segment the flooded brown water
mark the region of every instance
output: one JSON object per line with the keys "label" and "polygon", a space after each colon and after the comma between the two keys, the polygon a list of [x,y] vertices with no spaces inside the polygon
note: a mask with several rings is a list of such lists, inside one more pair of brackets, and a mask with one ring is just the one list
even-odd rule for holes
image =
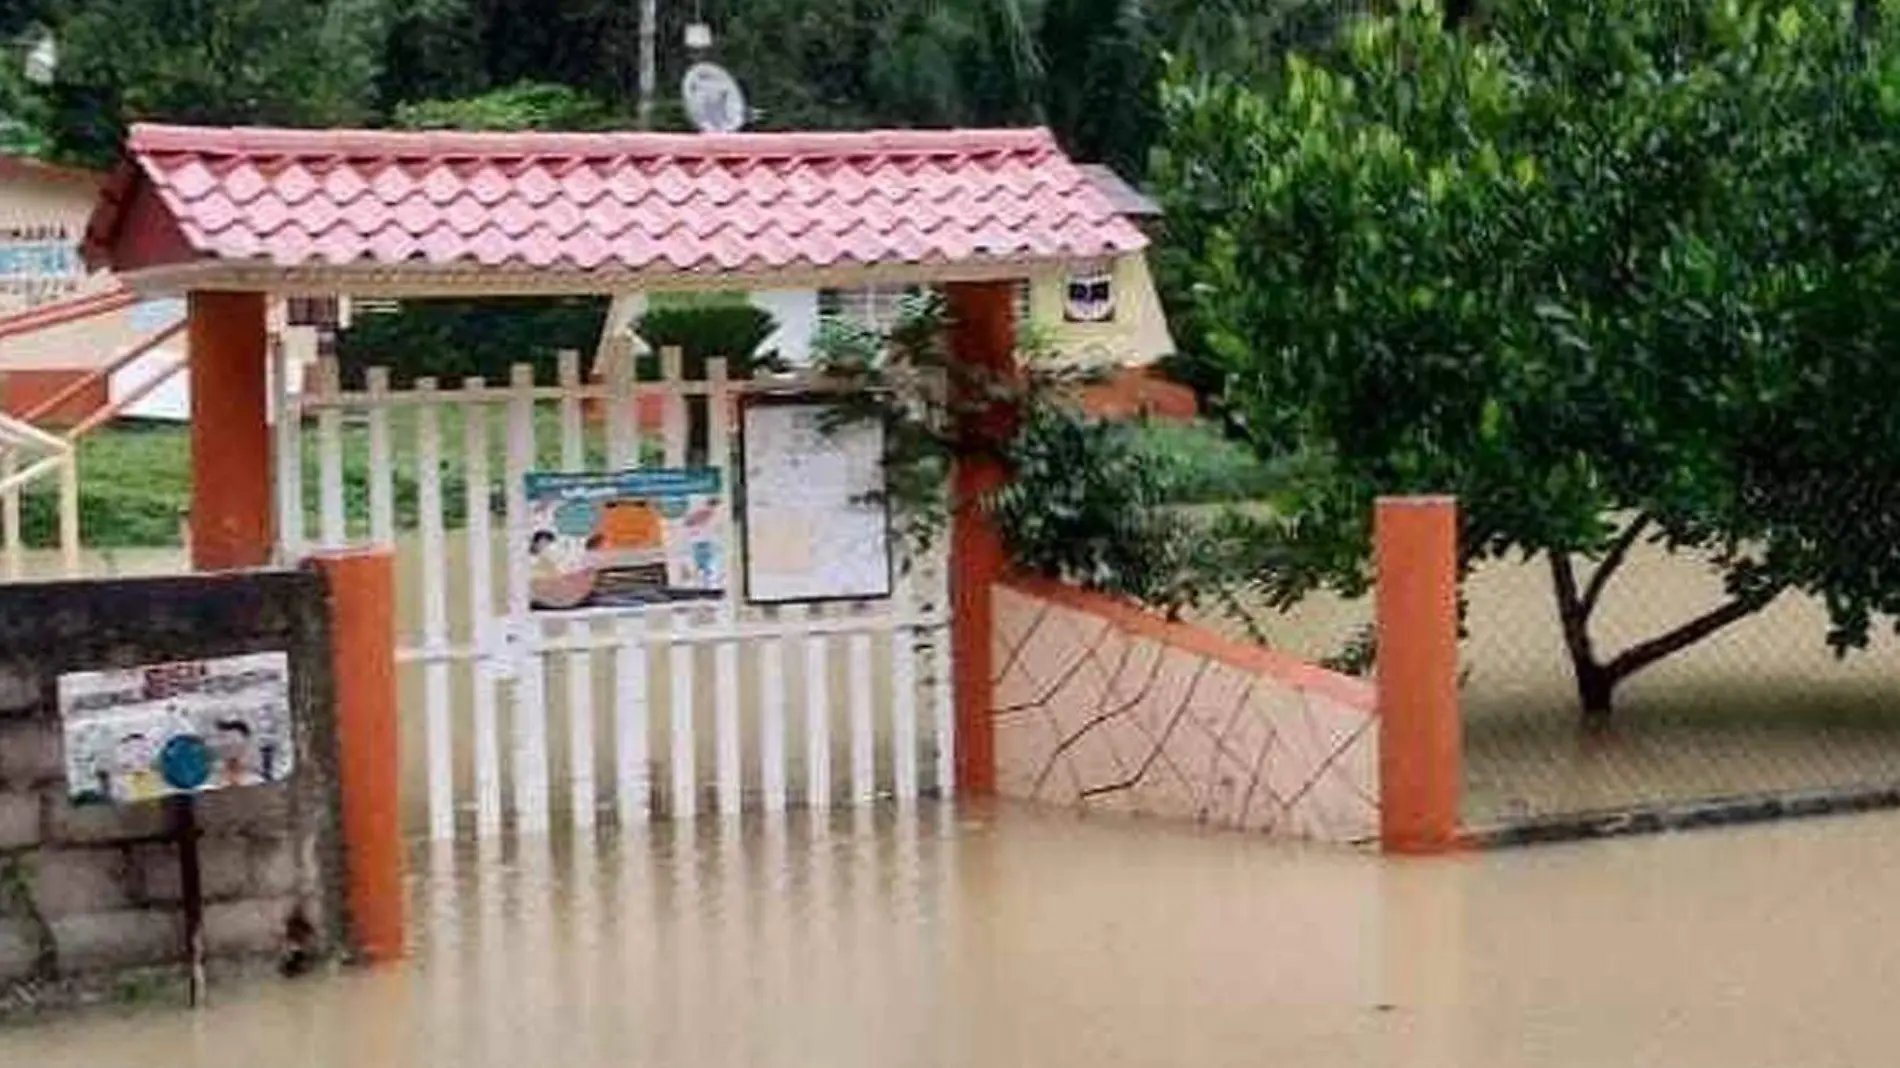
{"label": "flooded brown water", "polygon": [[418,946],[405,966],[214,990],[214,1005],[198,1014],[161,1006],[92,1011],[0,1032],[0,1064],[53,1068],[131,1064],[334,1068],[685,1065],[1359,1065],[1482,1066],[1887,1064],[1900,1044],[1889,981],[1899,970],[1900,816],[1868,816],[1407,862],[1150,823],[1084,819],[1012,808],[722,826],[480,855],[421,855],[415,888]]}

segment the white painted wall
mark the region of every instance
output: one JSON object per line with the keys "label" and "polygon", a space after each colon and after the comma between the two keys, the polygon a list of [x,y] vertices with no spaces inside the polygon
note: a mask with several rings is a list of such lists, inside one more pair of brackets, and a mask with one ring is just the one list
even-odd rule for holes
{"label": "white painted wall", "polygon": [[[796,366],[810,363],[810,341],[819,323],[818,294],[815,289],[776,289],[749,292],[745,295],[750,304],[772,315],[777,325],[775,332],[765,341],[764,349],[777,351],[783,359]],[[603,330],[601,344],[627,330],[645,313],[649,305],[648,295],[642,291],[618,295],[612,300]]]}
{"label": "white painted wall", "polygon": [[[185,358],[188,346],[182,333],[112,374],[108,381],[108,400],[115,404],[147,383],[156,375]],[[183,422],[191,418],[187,372],[180,371],[163,384],[121,412],[121,417]],[[150,335],[185,315],[185,301],[176,299],[144,300],[127,311],[130,328],[137,335]]]}
{"label": "white painted wall", "polygon": [[783,359],[793,366],[808,365],[811,358],[810,343],[819,323],[818,292],[814,288],[756,291],[748,294],[749,303],[773,315],[779,327],[765,343],[765,350],[776,350]]}

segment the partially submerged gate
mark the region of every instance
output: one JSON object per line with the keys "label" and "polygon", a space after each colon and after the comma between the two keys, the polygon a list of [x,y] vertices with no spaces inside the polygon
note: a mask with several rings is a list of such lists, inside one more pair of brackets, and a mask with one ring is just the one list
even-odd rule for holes
{"label": "partially submerged gate", "polygon": [[[955,765],[943,539],[917,558],[905,556],[908,540],[887,527],[880,549],[891,554],[889,589],[840,598],[812,594],[801,603],[760,603],[758,575],[743,579],[769,553],[781,568],[804,552],[838,553],[818,542],[787,550],[802,532],[759,526],[745,552],[745,471],[759,463],[743,463],[745,415],[766,400],[818,404],[838,385],[808,376],[729,378],[725,360],[708,360],[704,378],[688,380],[677,351],[664,352],[656,380],[636,381],[630,349],[618,348],[605,381],[584,379],[578,354],[563,353],[552,383],[519,364],[505,386],[473,379],[451,386],[425,378],[397,390],[385,369],[370,369],[360,389],[343,390],[334,363],[324,363],[309,393],[278,397],[277,503],[281,553],[294,560],[309,550],[393,544],[398,555],[398,660],[403,666],[403,708],[407,782],[425,790],[427,827],[439,839],[471,826],[479,836],[544,830],[560,811],[584,828],[608,810],[624,824],[699,813],[898,801],[951,792]],[[531,474],[718,471],[702,527],[724,574],[692,599],[545,610],[535,599],[537,552],[552,536],[528,491]]]}

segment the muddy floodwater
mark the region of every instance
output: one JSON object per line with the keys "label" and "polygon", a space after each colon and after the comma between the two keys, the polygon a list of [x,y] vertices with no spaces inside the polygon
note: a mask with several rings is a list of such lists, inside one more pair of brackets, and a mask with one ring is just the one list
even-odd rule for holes
{"label": "muddy floodwater", "polygon": [[1900,1015],[1892,1007],[1900,960],[1900,817],[1876,815],[1402,862],[1141,822],[1086,820],[1013,808],[979,811],[930,808],[918,813],[720,825],[492,851],[417,853],[413,959],[399,967],[217,989],[213,1006],[195,1015],[163,1005],[96,1010],[0,1031],[0,1065],[50,1068],[140,1065],[303,1068],[595,1066],[1192,1065],[1694,1066],[1879,1065],[1900,1059]]}

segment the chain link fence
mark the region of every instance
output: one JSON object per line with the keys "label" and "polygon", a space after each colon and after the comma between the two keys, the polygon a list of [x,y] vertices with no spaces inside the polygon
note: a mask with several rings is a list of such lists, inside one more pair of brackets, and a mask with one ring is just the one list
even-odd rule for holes
{"label": "chain link fence", "polygon": [[[1592,730],[1583,720],[1575,675],[1559,623],[1549,566],[1540,558],[1528,562],[1492,561],[1467,581],[1464,695],[1467,766],[1466,822],[1478,828],[1561,815],[1761,797],[1900,787],[1900,639],[1878,629],[1868,649],[1838,657],[1828,646],[1826,610],[1813,598],[1786,592],[1768,606],[1628,678],[1617,687],[1609,720]],[[1589,628],[1599,662],[1704,614],[1725,600],[1720,578],[1704,559],[1640,544],[1607,588]]]}
{"label": "chain link fence", "polygon": [[[1545,558],[1486,561],[1466,581],[1462,682],[1466,758],[1465,823],[1486,830],[1567,818],[1748,800],[1795,800],[1900,790],[1900,638],[1877,626],[1870,647],[1839,657],[1826,645],[1827,614],[1818,600],[1794,593],[1631,676],[1615,688],[1609,720],[1587,725]],[[1724,602],[1721,578],[1704,559],[1639,544],[1604,591],[1589,628],[1598,661],[1607,662],[1627,648],[1673,630]],[[1349,651],[1373,619],[1370,599],[1346,600],[1320,595],[1284,613],[1253,609],[1245,625],[1211,605],[1198,620],[1239,639],[1256,639],[1315,663]]]}

